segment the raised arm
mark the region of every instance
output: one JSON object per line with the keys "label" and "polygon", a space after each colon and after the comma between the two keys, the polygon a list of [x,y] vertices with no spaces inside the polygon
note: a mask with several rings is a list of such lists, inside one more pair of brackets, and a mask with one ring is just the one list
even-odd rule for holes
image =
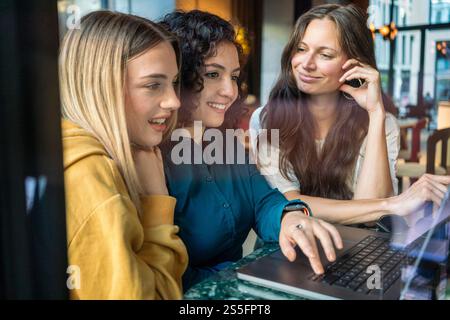
{"label": "raised arm", "polygon": [[[339,80],[343,83],[339,89],[346,94],[350,94],[360,107],[364,109],[368,112],[369,122],[364,158],[357,179],[357,183],[354,192],[354,199],[367,199],[382,198],[390,196],[394,194],[394,188],[392,182],[395,177],[391,177],[386,136],[385,122],[387,117],[383,103],[380,76],[379,72],[371,66],[363,63],[355,59],[349,59],[344,64],[342,68],[346,70],[344,74]],[[355,88],[345,83],[346,80],[363,79],[365,82],[361,87]],[[398,132],[394,134],[394,138],[398,139]]]}
{"label": "raised arm", "polygon": [[369,199],[389,197],[397,193],[396,166],[397,159],[399,148],[399,131],[397,126],[395,120],[391,114],[386,114],[386,120],[384,114],[375,113],[370,115],[369,126],[366,142],[364,155],[360,166],[357,170],[356,179],[357,179],[354,193],[354,199]]}

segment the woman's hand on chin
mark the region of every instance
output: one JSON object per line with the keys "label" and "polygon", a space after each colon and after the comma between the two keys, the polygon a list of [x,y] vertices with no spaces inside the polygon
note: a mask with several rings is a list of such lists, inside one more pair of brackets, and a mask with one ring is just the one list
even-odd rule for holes
{"label": "woman's hand on chin", "polygon": [[137,174],[142,186],[144,195],[168,195],[168,192],[165,180],[164,170],[162,157],[160,149],[155,147],[148,149],[133,147],[133,156],[135,163]]}

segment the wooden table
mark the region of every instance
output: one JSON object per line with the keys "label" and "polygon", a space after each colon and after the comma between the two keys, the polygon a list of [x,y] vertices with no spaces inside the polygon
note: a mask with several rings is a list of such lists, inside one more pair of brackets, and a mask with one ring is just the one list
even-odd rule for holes
{"label": "wooden table", "polygon": [[403,119],[398,119],[398,122],[401,130],[406,129],[412,128],[418,123],[419,119],[415,118],[405,118]]}

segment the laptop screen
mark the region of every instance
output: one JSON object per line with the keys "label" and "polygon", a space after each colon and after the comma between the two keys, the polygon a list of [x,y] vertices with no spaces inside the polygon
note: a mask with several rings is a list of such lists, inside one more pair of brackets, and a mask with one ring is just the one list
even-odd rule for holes
{"label": "laptop screen", "polygon": [[391,242],[394,247],[408,248],[408,262],[402,270],[402,287],[400,299],[416,300],[443,299],[450,286],[448,283],[449,269],[449,258],[450,226],[449,220],[450,212],[450,187],[449,187],[439,209],[433,213],[422,215],[410,229],[406,232],[393,232]]}
{"label": "laptop screen", "polygon": [[432,234],[439,225],[448,221],[450,214],[450,186],[449,186],[440,206],[439,210],[433,213],[425,214],[426,210],[422,210],[421,212],[417,212],[413,217],[406,217],[409,227],[406,231],[403,225],[397,224],[394,221],[391,240],[392,246],[399,248],[404,248],[410,245],[415,241],[422,237],[425,237],[430,231]]}

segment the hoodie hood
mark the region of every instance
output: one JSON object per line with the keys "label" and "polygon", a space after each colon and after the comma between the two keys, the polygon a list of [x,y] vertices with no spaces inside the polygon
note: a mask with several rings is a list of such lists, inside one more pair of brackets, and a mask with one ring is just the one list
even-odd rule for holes
{"label": "hoodie hood", "polygon": [[110,157],[103,146],[94,135],[79,126],[68,120],[63,119],[62,122],[63,150],[64,160],[63,159],[64,169],[66,169],[75,163],[87,157],[94,155],[102,155]]}

